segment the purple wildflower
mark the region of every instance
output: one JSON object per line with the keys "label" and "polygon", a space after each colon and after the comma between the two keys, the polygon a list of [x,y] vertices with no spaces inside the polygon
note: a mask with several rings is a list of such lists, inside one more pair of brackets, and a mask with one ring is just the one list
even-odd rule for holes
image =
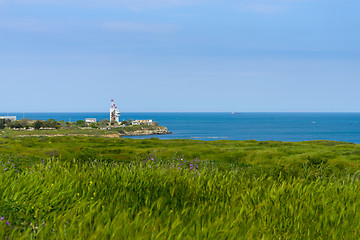
{"label": "purple wildflower", "polygon": [[1,217],[0,220],[4,220],[4,217]]}
{"label": "purple wildflower", "polygon": [[7,221],[6,220],[6,225],[10,225],[11,224]]}

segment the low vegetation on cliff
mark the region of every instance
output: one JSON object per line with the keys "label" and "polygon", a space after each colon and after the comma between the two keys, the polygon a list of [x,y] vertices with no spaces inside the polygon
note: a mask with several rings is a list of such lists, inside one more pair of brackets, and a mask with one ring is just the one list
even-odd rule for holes
{"label": "low vegetation on cliff", "polygon": [[157,122],[154,122],[150,125],[146,124],[136,125],[131,125],[132,121],[130,120],[115,124],[110,123],[107,119],[91,123],[87,123],[83,120],[79,120],[75,122],[55,121],[54,119],[42,120],[30,120],[25,119],[16,121],[3,123],[1,120],[1,129],[3,130],[0,135],[24,137],[29,136],[93,136],[114,137],[138,135],[148,135],[167,134],[169,133],[167,127],[159,126]]}

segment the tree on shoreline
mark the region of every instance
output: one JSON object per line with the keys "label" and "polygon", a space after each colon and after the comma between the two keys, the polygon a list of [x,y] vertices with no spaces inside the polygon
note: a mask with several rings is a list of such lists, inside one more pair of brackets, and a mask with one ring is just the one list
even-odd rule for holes
{"label": "tree on shoreline", "polygon": [[98,124],[99,126],[99,127],[103,128],[108,126],[110,122],[108,119],[103,119],[101,120],[100,120]]}
{"label": "tree on shoreline", "polygon": [[39,128],[43,127],[44,124],[43,121],[37,120],[34,124],[34,129],[41,129]]}
{"label": "tree on shoreline", "polygon": [[44,123],[44,127],[53,128],[59,129],[61,127],[60,124],[60,123],[53,119],[49,119]]}
{"label": "tree on shoreline", "polygon": [[85,127],[86,125],[85,121],[83,120],[78,120],[76,123],[77,125],[81,127]]}

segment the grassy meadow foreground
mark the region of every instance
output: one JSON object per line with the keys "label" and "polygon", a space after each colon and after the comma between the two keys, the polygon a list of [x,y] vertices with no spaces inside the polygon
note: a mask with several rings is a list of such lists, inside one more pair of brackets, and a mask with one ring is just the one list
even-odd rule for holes
{"label": "grassy meadow foreground", "polygon": [[0,239],[215,239],[360,239],[360,145],[348,143],[325,141],[302,142],[298,143],[243,141],[223,141],[167,140],[150,139],[142,140],[115,138],[73,136],[20,138],[10,134],[0,135]]}

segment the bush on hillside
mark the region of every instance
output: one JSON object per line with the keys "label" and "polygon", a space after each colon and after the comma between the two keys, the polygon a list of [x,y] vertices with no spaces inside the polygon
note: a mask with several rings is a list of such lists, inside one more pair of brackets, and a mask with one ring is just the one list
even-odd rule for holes
{"label": "bush on hillside", "polygon": [[77,125],[81,127],[85,127],[86,125],[85,121],[83,120],[78,120],[76,123]]}
{"label": "bush on hillside", "polygon": [[45,120],[44,127],[51,128],[56,128],[56,129],[60,128],[60,123],[53,119],[48,119],[46,122]]}

